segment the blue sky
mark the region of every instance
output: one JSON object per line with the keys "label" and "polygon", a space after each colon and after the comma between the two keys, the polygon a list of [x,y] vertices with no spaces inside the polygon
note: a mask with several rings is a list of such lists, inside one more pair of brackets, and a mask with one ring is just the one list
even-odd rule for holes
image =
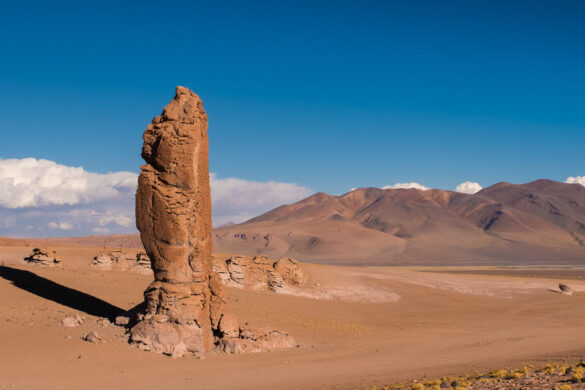
{"label": "blue sky", "polygon": [[391,185],[398,182],[417,182],[432,188],[454,189],[460,182],[471,181],[487,186],[503,180],[518,183],[541,178],[560,180],[585,174],[585,3],[581,1],[531,1],[195,2],[102,2],[25,2],[1,6],[4,20],[0,27],[3,59],[0,63],[0,109],[2,113],[0,159],[37,158],[97,173],[124,171],[139,172],[142,131],[172,97],[176,85],[188,86],[201,96],[208,113],[212,171],[222,178],[237,178],[245,181],[295,183],[315,191],[341,194],[353,187]]}

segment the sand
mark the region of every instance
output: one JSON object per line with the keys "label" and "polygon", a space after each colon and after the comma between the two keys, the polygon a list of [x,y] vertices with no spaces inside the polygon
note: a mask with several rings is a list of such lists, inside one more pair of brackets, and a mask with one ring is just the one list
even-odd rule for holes
{"label": "sand", "polygon": [[[0,388],[29,389],[310,389],[358,388],[367,385],[397,382],[427,376],[450,375],[559,360],[574,360],[585,356],[584,322],[585,282],[571,276],[572,270],[542,269],[519,272],[489,268],[374,268],[303,264],[314,288],[332,293],[316,297],[257,292],[228,288],[229,304],[235,314],[253,326],[272,326],[293,334],[300,346],[290,350],[247,355],[209,354],[204,361],[193,358],[176,359],[141,351],[127,344],[123,328],[113,326],[103,329],[96,321],[100,318],[130,309],[142,301],[142,292],[153,277],[121,271],[99,271],[88,268],[89,260],[104,248],[98,247],[56,247],[64,262],[64,269],[44,269],[25,264],[21,259],[30,252],[31,247],[11,246],[0,248]],[[63,328],[61,319],[77,313],[86,317],[84,323],[78,328]],[[95,329],[106,343],[93,344],[80,338]],[[572,296],[554,292],[562,280],[576,290]]]}

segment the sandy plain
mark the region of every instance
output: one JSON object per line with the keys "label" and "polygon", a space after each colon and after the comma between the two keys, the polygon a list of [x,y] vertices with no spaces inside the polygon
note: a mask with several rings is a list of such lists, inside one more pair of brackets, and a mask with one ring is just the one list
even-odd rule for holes
{"label": "sandy plain", "polygon": [[[64,262],[64,269],[47,269],[27,265],[22,259],[31,252],[30,246],[0,246],[0,388],[14,389],[350,389],[400,382],[417,378],[459,374],[562,360],[578,360],[585,355],[584,323],[585,283],[582,269],[536,268],[508,269],[484,267],[431,268],[427,267],[345,267],[326,265],[302,264],[310,279],[312,288],[328,293],[315,297],[257,292],[228,288],[229,306],[238,317],[253,326],[267,326],[287,331],[295,337],[299,347],[288,350],[246,355],[209,354],[203,361],[192,358],[175,359],[139,350],[127,344],[124,328],[113,326],[103,328],[96,322],[102,317],[112,317],[142,302],[142,293],[153,277],[122,271],[100,271],[88,268],[89,261],[104,247],[56,247]],[[84,323],[78,328],[63,328],[61,320],[77,313],[85,317]],[[82,335],[97,330],[106,343],[94,344],[82,340]],[[561,281],[570,285],[576,292],[571,296],[556,292]]]}

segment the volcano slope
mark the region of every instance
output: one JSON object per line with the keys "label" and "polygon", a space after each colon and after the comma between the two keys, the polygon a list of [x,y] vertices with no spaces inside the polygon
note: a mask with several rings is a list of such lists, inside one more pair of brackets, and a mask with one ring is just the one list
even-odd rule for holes
{"label": "volcano slope", "polygon": [[569,184],[546,180],[540,180],[525,184],[498,183],[475,194],[468,194],[439,190],[361,188],[339,196],[318,193],[295,204],[281,206],[244,223],[215,229],[213,235],[216,251],[251,255],[264,254],[273,257],[293,257],[304,261],[353,265],[496,265],[580,264],[585,258],[585,187],[579,184]]}

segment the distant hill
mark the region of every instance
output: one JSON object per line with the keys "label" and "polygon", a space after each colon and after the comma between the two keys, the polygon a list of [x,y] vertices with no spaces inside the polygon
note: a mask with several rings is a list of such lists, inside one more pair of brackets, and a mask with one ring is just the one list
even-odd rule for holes
{"label": "distant hill", "polygon": [[117,247],[143,249],[139,234],[121,234],[119,235],[89,236],[56,238],[4,238],[0,237],[0,246],[20,246],[41,247],[45,246],[62,247],[81,247]]}
{"label": "distant hill", "polygon": [[[361,265],[544,265],[585,264],[585,188],[579,184],[569,184],[546,180],[539,180],[525,184],[499,183],[472,195],[440,190],[394,189],[361,188],[339,196],[318,193],[294,204],[281,206],[241,224],[227,224],[213,230],[214,253],[265,254],[271,257],[291,257],[310,262]],[[77,246],[143,248],[138,234],[41,239],[22,239],[0,238],[0,246]]]}
{"label": "distant hill", "polygon": [[213,234],[215,251],[250,255],[265,254],[274,257],[288,256],[307,261],[328,263],[374,265],[437,265],[488,264],[499,265],[544,264],[585,264],[585,188],[579,184],[569,184],[546,180],[539,180],[525,184],[498,183],[475,194],[464,194],[450,191],[434,190],[361,188],[340,196],[318,193],[294,204],[279,207],[241,224],[216,228]]}

